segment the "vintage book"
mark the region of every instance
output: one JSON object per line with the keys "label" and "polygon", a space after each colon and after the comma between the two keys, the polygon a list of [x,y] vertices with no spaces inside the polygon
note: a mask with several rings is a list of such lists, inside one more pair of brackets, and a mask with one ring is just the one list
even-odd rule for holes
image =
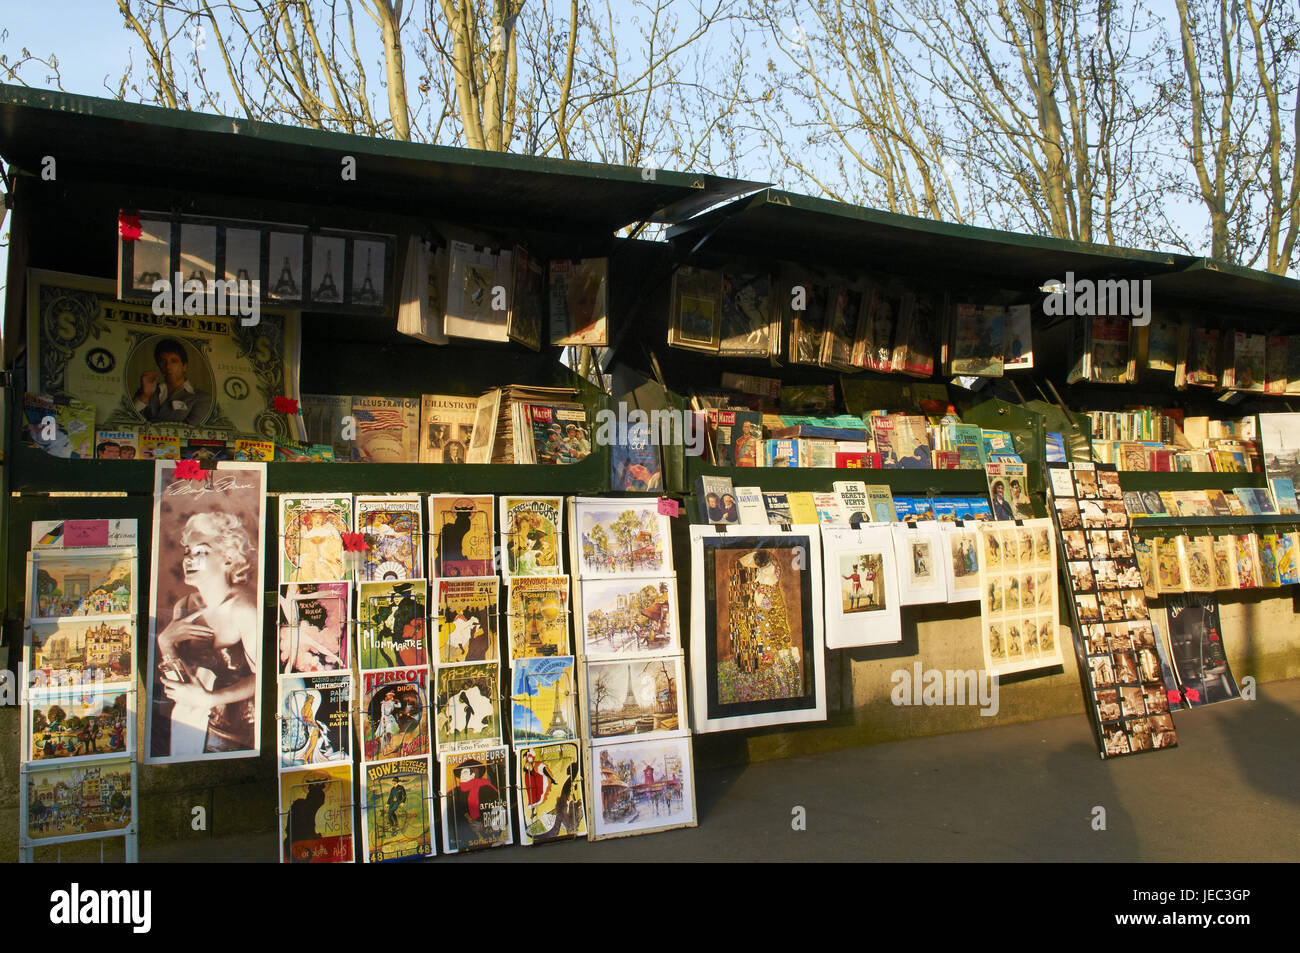
{"label": "vintage book", "polygon": [[765,466],[781,468],[796,468],[800,466],[800,460],[798,440],[767,440],[764,442],[765,448]]}
{"label": "vintage book", "polygon": [[590,430],[585,407],[580,404],[568,402],[551,404],[526,404],[529,428],[524,432],[522,441],[516,439],[515,462],[531,464],[573,464],[585,459],[591,452]]}
{"label": "vintage book", "polygon": [[274,460],[275,445],[274,441],[239,438],[235,440],[233,450],[233,459],[239,461],[258,461],[269,462]]}
{"label": "vintage book", "polygon": [[787,494],[790,508],[791,519],[794,524],[801,525],[814,525],[819,522],[817,510],[811,492],[791,492]]}
{"label": "vintage book", "polygon": [[716,465],[732,467],[756,467],[760,465],[759,450],[762,440],[761,413],[750,411],[716,410],[706,412],[712,434]]}
{"label": "vintage book", "polygon": [[811,495],[819,523],[832,525],[841,524],[846,526],[849,522],[848,515],[840,505],[838,493],[815,492]]}
{"label": "vintage book", "polygon": [[352,444],[351,459],[355,462],[382,463],[405,463],[418,462],[419,418],[420,402],[417,398],[353,397],[351,415],[355,422],[355,438]]}
{"label": "vintage book", "polygon": [[1215,516],[1231,516],[1232,512],[1225,495],[1222,490],[1214,489],[1206,490],[1207,498]]}
{"label": "vintage book", "polygon": [[503,393],[502,388],[492,388],[476,400],[474,417],[471,429],[471,439],[467,452],[466,462],[473,464],[485,464],[493,462],[493,453],[496,443],[496,436]]}
{"label": "vintage book", "polygon": [[838,444],[831,440],[824,440],[802,438],[796,441],[799,454],[799,466],[807,468],[833,468],[835,464],[835,455]]}
{"label": "vintage book", "polygon": [[866,485],[865,489],[870,513],[870,520],[874,522],[895,522],[898,518],[891,489],[888,485]]}
{"label": "vintage book", "polygon": [[1265,358],[1266,336],[1261,334],[1251,334],[1238,331],[1229,336],[1225,334],[1224,347],[1231,347],[1231,353],[1225,361],[1221,381],[1222,386],[1228,389],[1262,393],[1265,389]]}
{"label": "vintage book", "polygon": [[1088,356],[1090,363],[1089,381],[1102,383],[1131,383],[1134,378],[1134,364],[1131,345],[1131,323],[1129,318],[1105,316],[1094,316],[1084,321],[1090,321],[1089,348]]}
{"label": "vintage book", "polygon": [[575,261],[559,259],[550,261],[550,293],[551,345],[556,346],[606,346],[608,342],[608,258],[592,258]]}
{"label": "vintage book", "polygon": [[506,324],[507,335],[511,340],[538,352],[542,347],[543,319],[546,312],[545,291],[545,263],[522,246],[515,245],[512,254],[512,273]]}
{"label": "vintage book", "polygon": [[833,486],[839,500],[841,508],[849,525],[855,527],[865,522],[871,522],[873,518],[870,509],[866,484],[861,481],[834,481]]}
{"label": "vintage book", "polygon": [[862,291],[847,286],[841,285],[836,287],[832,295],[826,330],[823,335],[820,363],[823,367],[853,372],[858,366],[853,361],[855,340],[858,334],[864,302],[864,295]]}
{"label": "vintage book", "polygon": [[787,525],[792,523],[791,508],[788,494],[784,492],[768,492],[764,491],[763,496],[769,524]]}
{"label": "vintage book", "polygon": [[140,455],[142,459],[150,460],[159,459],[180,459],[182,442],[178,436],[154,434],[146,432],[140,435]]}
{"label": "vintage book", "polygon": [[1297,500],[1297,494],[1293,479],[1289,477],[1270,477],[1268,482],[1276,507],[1276,512],[1280,514],[1293,514],[1300,513],[1300,504]]}
{"label": "vintage book", "polygon": [[864,293],[858,333],[854,343],[853,358],[855,366],[880,373],[888,373],[894,371],[894,340],[899,327],[902,304],[900,293],[877,288],[873,288]]}
{"label": "vintage book", "polygon": [[778,354],[780,327],[772,292],[772,280],[770,274],[733,271],[724,271],[722,280],[720,355],[767,357]]}
{"label": "vintage book", "polygon": [[610,446],[610,473],[612,490],[626,492],[659,491],[663,490],[663,469],[658,443],[650,439],[648,425],[633,424],[628,426],[625,440],[612,442]]}
{"label": "vintage book", "polygon": [[1187,330],[1187,352],[1185,360],[1185,381],[1188,386],[1218,387],[1220,381],[1219,368],[1220,332],[1216,329],[1195,327]]}
{"label": "vintage book", "polygon": [[421,396],[419,463],[466,463],[471,442],[477,402],[475,398],[456,395],[426,394]]}
{"label": "vintage book", "polygon": [[668,342],[670,346],[715,353],[719,350],[721,337],[721,316],[722,276],[720,272],[686,266],[681,266],[674,272],[670,298],[670,312]]}
{"label": "vintage book", "polygon": [[137,430],[98,430],[95,435],[95,459],[140,459],[140,436]]}
{"label": "vintage book", "polygon": [[352,438],[344,435],[351,432],[347,419],[352,413],[352,397],[348,395],[328,395],[302,394],[299,411],[306,431],[306,444],[325,444],[333,447],[334,459],[343,461],[352,459]]}
{"label": "vintage book", "polygon": [[777,296],[786,315],[789,328],[788,360],[793,364],[819,365],[823,336],[830,309],[831,288],[823,283],[814,283],[808,273],[791,271],[786,274],[792,291],[790,295]]}
{"label": "vintage book", "polygon": [[716,476],[699,476],[696,481],[696,492],[701,522],[711,524],[734,524],[740,521],[739,511],[734,487],[731,478]]}
{"label": "vintage book", "polygon": [[1005,309],[992,307],[981,308],[971,304],[955,304],[951,310],[952,338],[948,373],[955,376],[1004,376],[1004,335]]}
{"label": "vintage book", "polygon": [[499,256],[487,248],[480,248],[464,242],[454,241],[449,243],[449,257],[450,261],[444,330],[448,336],[500,342],[510,341],[507,331],[508,306],[504,283],[499,281]]}
{"label": "vintage book", "polygon": [[1179,331],[1179,323],[1176,317],[1159,313],[1153,316],[1148,327],[1147,366],[1150,370],[1175,371],[1177,362]]}
{"label": "vintage book", "polygon": [[1016,305],[1007,308],[1004,329],[1004,370],[1027,369],[1034,367],[1031,323],[1032,309],[1030,305]]}
{"label": "vintage book", "polygon": [[994,520],[1032,519],[1034,515],[1028,491],[1027,474],[1027,464],[1012,462],[990,462],[986,467],[986,475]]}
{"label": "vintage book", "polygon": [[735,491],[739,515],[739,523],[747,525],[763,524],[768,522],[768,516],[763,493],[759,487],[735,487]]}
{"label": "vintage book", "polygon": [[895,335],[892,363],[893,371],[926,380],[933,375],[935,367],[935,342],[938,335],[937,327],[943,306],[942,295],[920,294],[908,291],[902,295],[899,322]]}
{"label": "vintage book", "polygon": [[876,416],[871,418],[872,432],[877,451],[881,454],[883,468],[931,468],[932,460],[926,419],[922,415],[900,415]]}
{"label": "vintage book", "polygon": [[846,451],[841,449],[834,452],[834,466],[838,468],[861,469],[881,469],[881,457],[879,453],[872,451]]}
{"label": "vintage book", "polygon": [[401,333],[433,344],[447,344],[447,338],[443,330],[445,311],[445,295],[448,260],[445,248],[434,249],[418,235],[412,234],[409,238],[402,282],[399,291],[397,330]]}

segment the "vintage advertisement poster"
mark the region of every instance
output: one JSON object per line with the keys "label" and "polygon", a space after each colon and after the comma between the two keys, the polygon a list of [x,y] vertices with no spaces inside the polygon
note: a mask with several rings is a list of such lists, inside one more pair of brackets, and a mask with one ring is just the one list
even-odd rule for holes
{"label": "vintage advertisement poster", "polygon": [[575,658],[571,656],[517,659],[513,664],[511,697],[512,743],[516,746],[541,742],[571,740],[578,737],[576,702]]}
{"label": "vintage advertisement poster", "polygon": [[113,281],[31,269],[28,273],[29,392],[59,399],[74,398],[94,405],[96,429],[114,430],[154,423],[174,423],[278,440],[303,439],[299,419],[274,410],[276,397],[298,398],[298,315],[263,311],[255,324],[245,325],[240,316],[154,314],[151,302],[116,301]]}
{"label": "vintage advertisement poster", "polygon": [[437,640],[437,660],[439,664],[479,661],[496,661],[499,656],[499,579],[494,576],[441,579],[437,581],[437,603],[434,621]]}
{"label": "vintage advertisement poster", "polygon": [[119,758],[135,752],[134,712],[129,709],[129,685],[97,686],[56,689],[33,690],[27,694],[24,757],[25,761],[96,760]]}
{"label": "vintage advertisement poster", "polygon": [[582,630],[582,654],[589,659],[680,653],[681,645],[678,629],[678,605],[675,578],[581,580]]}
{"label": "vintage advertisement poster", "polygon": [[438,752],[482,747],[503,742],[499,709],[500,687],[500,664],[494,662],[440,666],[436,671],[437,684],[434,699],[434,716]]}
{"label": "vintage advertisement poster", "polygon": [[685,705],[685,685],[681,655],[668,657],[589,662],[586,666],[586,716],[588,738],[604,740],[620,739],[624,736],[678,732],[686,729]]}
{"label": "vintage advertisement poster", "polygon": [[659,513],[657,499],[602,499],[578,498],[573,501],[578,540],[578,558],[577,575],[582,578],[641,575],[646,576],[667,576],[673,572],[668,517]]}
{"label": "vintage advertisement poster", "polygon": [[569,580],[568,575],[516,577],[508,580],[508,636],[510,661],[521,658],[570,654],[569,643]]}
{"label": "vintage advertisement poster", "polygon": [[27,647],[28,684],[33,687],[60,687],[84,684],[96,684],[103,681],[130,683],[136,644],[136,625],[133,619],[117,618],[84,620],[70,619],[59,622],[35,623],[30,626]]}
{"label": "vintage advertisement poster", "polygon": [[84,762],[25,768],[23,772],[26,792],[20,799],[20,829],[31,842],[60,842],[98,838],[114,832],[126,832],[135,825],[137,812],[132,762],[124,758],[119,760]]}
{"label": "vintage advertisement poster", "polygon": [[418,463],[419,419],[420,403],[417,398],[392,398],[373,396],[354,396],[351,409],[357,432],[351,446],[351,458],[354,462],[377,463]]}
{"label": "vintage advertisement poster", "polygon": [[517,800],[521,843],[525,846],[586,836],[586,824],[583,791],[581,745],[575,741],[522,748],[517,754]]}
{"label": "vintage advertisement poster", "polygon": [[591,746],[588,778],[592,825],[588,838],[592,840],[650,833],[684,827],[693,827],[697,825],[691,742],[689,737],[646,739],[613,744]]}
{"label": "vintage advertisement poster", "polygon": [[428,664],[426,635],[428,598],[428,585],[426,580],[361,582],[358,588],[358,657],[361,670],[422,666]]}
{"label": "vintage advertisement poster", "polygon": [[317,767],[309,767],[283,773],[279,776],[281,827],[281,863],[353,863],[352,809],[353,797],[352,769],[350,763]]}
{"label": "vintage advertisement poster", "polygon": [[983,635],[985,670],[996,676],[1062,664],[1063,658],[1057,636],[1057,563],[1054,533],[1049,519],[1025,520],[1022,526],[1003,521],[984,522],[979,525],[980,549],[981,622]]}
{"label": "vintage advertisement poster", "polygon": [[898,642],[902,639],[899,584],[891,526],[866,524],[857,529],[830,527],[822,528],[823,561],[826,601],[826,644],[828,648],[844,648]]}
{"label": "vintage advertisement poster", "polygon": [[428,706],[429,673],[427,668],[418,668],[365,671],[361,673],[360,725],[359,730],[362,746],[362,760],[369,762],[393,758],[423,755],[431,752]]}
{"label": "vintage advertisement poster", "polygon": [[390,497],[356,497],[354,527],[363,534],[367,547],[361,558],[358,579],[362,581],[385,580],[389,581],[421,578],[423,572],[421,502],[419,496],[394,496]]}
{"label": "vintage advertisement poster", "polygon": [[262,607],[265,527],[266,463],[221,462],[197,479],[176,479],[177,461],[156,461],[150,605],[149,660],[146,680],[149,702],[144,763],[157,764],[258,756],[261,723],[259,666],[262,656]]}
{"label": "vintage advertisement poster", "polygon": [[1213,595],[1194,593],[1169,595],[1165,601],[1168,620],[1168,631],[1173,666],[1184,698],[1192,707],[1239,698],[1240,692],[1228,662],[1223,642],[1223,627],[1220,622],[1218,601]]}
{"label": "vintage advertisement poster", "polygon": [[280,582],[314,582],[351,579],[351,567],[343,546],[342,534],[352,530],[353,502],[350,494],[325,497],[303,497],[281,496],[279,517],[281,553],[280,566]]}
{"label": "vintage advertisement poster", "polygon": [[503,573],[506,577],[555,575],[561,571],[562,497],[513,497],[503,496],[500,501],[500,531],[504,538]]}
{"label": "vintage advertisement poster", "polygon": [[494,555],[494,498],[490,495],[477,496],[434,494],[429,496],[429,525],[431,560],[431,578],[466,577],[492,576],[496,571]]}
{"label": "vintage advertisement poster", "polygon": [[421,434],[419,452],[419,462],[462,464],[467,462],[467,453],[472,437],[477,398],[448,395],[425,394],[421,396],[420,417]]}
{"label": "vintage advertisement poster", "polygon": [[513,835],[509,795],[510,776],[507,747],[497,746],[444,754],[440,759],[440,773],[442,796],[442,824],[444,851],[450,853],[508,845],[513,842]]}
{"label": "vintage advertisement poster", "polygon": [[392,760],[363,765],[360,771],[361,785],[361,812],[365,861],[371,863],[394,861],[435,855],[432,814],[435,797],[430,757]]}
{"label": "vintage advertisement poster", "polygon": [[281,676],[278,681],[279,763],[280,770],[319,764],[352,762],[352,736],[351,713],[353,698],[352,674],[347,671],[315,675]]}
{"label": "vintage advertisement poster", "polygon": [[819,537],[800,530],[784,531],[776,527],[761,536],[736,536],[715,533],[710,526],[691,526],[692,560],[692,607],[691,642],[694,730],[706,732],[825,719],[826,709],[823,656],[821,551]]}
{"label": "vintage advertisement poster", "polygon": [[320,582],[316,583],[286,583],[278,586],[278,670],[281,674],[349,670],[352,664],[350,628],[351,582]]}
{"label": "vintage advertisement poster", "polygon": [[96,616],[135,616],[137,596],[136,568],[136,551],[132,548],[99,547],[82,549],[53,549],[32,551],[28,556],[27,617],[34,621]]}

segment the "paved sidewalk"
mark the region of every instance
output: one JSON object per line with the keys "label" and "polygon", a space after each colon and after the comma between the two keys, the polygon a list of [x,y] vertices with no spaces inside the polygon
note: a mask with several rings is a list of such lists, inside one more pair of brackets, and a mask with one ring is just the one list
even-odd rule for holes
{"label": "paved sidewalk", "polygon": [[[700,828],[595,843],[567,842],[535,848],[512,847],[438,859],[433,863],[685,861],[1271,861],[1300,861],[1300,679],[1263,685],[1256,700],[1224,703],[1175,715],[1180,747],[1102,762],[1085,718],[1077,716],[741,766],[701,770],[696,781]],[[230,861],[275,858],[276,838],[268,834],[172,847],[141,848],[143,861]],[[807,830],[791,830],[791,811],[798,805],[806,809]],[[1092,830],[1093,808],[1106,808],[1106,831]]]}

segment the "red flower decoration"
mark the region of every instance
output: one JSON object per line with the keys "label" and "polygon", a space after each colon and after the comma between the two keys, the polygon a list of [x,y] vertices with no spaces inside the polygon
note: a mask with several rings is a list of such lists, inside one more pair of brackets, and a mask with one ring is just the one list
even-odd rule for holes
{"label": "red flower decoration", "polygon": [[340,535],[345,551],[350,552],[363,552],[367,550],[368,546],[366,542],[364,534],[359,532],[345,532]]}
{"label": "red flower decoration", "polygon": [[273,402],[274,409],[278,412],[293,415],[298,413],[298,400],[280,396],[276,396]]}
{"label": "red flower decoration", "polygon": [[139,215],[130,215],[120,211],[118,220],[119,234],[124,241],[136,241],[141,237],[142,231]]}
{"label": "red flower decoration", "polygon": [[174,474],[174,479],[195,480],[199,480],[204,479],[204,474],[199,461],[194,459],[183,459],[176,462]]}

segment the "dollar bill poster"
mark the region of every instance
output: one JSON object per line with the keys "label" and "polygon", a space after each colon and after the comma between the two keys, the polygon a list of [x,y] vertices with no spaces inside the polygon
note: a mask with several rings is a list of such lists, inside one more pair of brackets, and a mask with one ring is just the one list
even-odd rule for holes
{"label": "dollar bill poster", "polygon": [[473,663],[438,667],[436,674],[437,681],[434,704],[436,739],[439,752],[489,746],[502,743],[502,730],[499,709],[499,690],[500,668],[499,663]]}
{"label": "dollar bill poster", "polygon": [[240,316],[154,315],[151,302],[117,301],[113,281],[32,269],[28,270],[29,392],[59,399],[73,398],[94,405],[96,430],[117,430],[149,424],[180,424],[231,433],[254,434],[281,442],[303,438],[300,419],[275,410],[276,397],[298,398],[299,343],[297,314],[262,311],[256,324],[244,325]]}
{"label": "dollar bill poster", "polygon": [[521,748],[517,753],[517,800],[521,843],[526,846],[586,836],[586,825],[580,744],[575,741]]}
{"label": "dollar bill poster", "polygon": [[444,852],[451,853],[508,845],[514,841],[509,796],[510,777],[507,748],[498,746],[447,753],[440,758],[440,773],[442,793],[442,823]]}
{"label": "dollar bill poster", "polygon": [[123,757],[134,750],[134,713],[129,708],[129,686],[84,685],[73,688],[34,690],[28,693],[24,750],[26,761],[52,761],[64,759],[101,760]]}
{"label": "dollar bill poster", "polygon": [[281,863],[348,863],[354,861],[352,827],[352,769],[349,763],[304,768],[283,773],[279,776],[281,828]]}
{"label": "dollar bill poster", "polygon": [[362,581],[385,580],[389,581],[420,578],[423,574],[421,503],[419,496],[396,497],[356,497],[355,530],[363,534],[367,547],[361,557],[358,579]]}
{"label": "dollar bill poster", "polygon": [[20,799],[20,828],[29,842],[63,842],[99,838],[115,832],[125,833],[136,825],[137,809],[133,766],[127,758],[118,760],[52,764],[48,766],[31,766],[24,769],[25,793]]}
{"label": "dollar bill poster", "polygon": [[500,530],[504,539],[503,572],[507,577],[556,575],[561,572],[561,522],[563,501],[562,497],[513,497],[503,496],[500,501],[501,523]]}
{"label": "dollar bill poster", "polygon": [[435,620],[438,662],[442,664],[480,661],[495,661],[499,656],[499,617],[498,613],[499,581],[497,576],[442,579],[437,581],[438,597]]}
{"label": "dollar bill poster", "polygon": [[351,567],[343,546],[343,534],[352,531],[353,503],[350,494],[328,497],[280,497],[280,539],[281,547],[280,582],[312,582],[351,579]]}
{"label": "dollar bill poster", "polygon": [[363,582],[359,584],[358,605],[358,653],[361,669],[371,669],[422,666],[427,664],[427,641],[426,637],[428,588],[426,580]]}
{"label": "dollar bill poster", "polygon": [[577,738],[575,660],[573,656],[545,658],[516,659],[512,671],[511,711],[512,715],[512,742],[517,745]]}
{"label": "dollar bill poster", "polygon": [[579,584],[581,590],[583,655],[590,659],[680,652],[676,579],[669,577],[659,579],[625,578],[582,580]]}
{"label": "dollar bill poster", "polygon": [[398,759],[363,765],[361,769],[361,811],[365,861],[371,863],[386,862],[436,855],[433,834],[432,808],[436,794],[433,788],[430,758],[426,757]]}
{"label": "dollar bill poster", "polygon": [[278,683],[279,709],[279,762],[281,770],[312,765],[351,762],[351,713],[353,697],[352,676],[348,671],[315,675],[282,676]]}
{"label": "dollar bill poster", "polygon": [[693,702],[691,709],[695,731],[714,731],[825,719],[826,710],[821,597],[823,592],[819,537],[799,530],[785,531],[775,527],[760,536],[717,534],[710,526],[691,526],[693,562],[691,644]]}
{"label": "dollar bill poster", "polygon": [[588,839],[595,840],[697,826],[691,742],[689,737],[649,739],[591,746],[588,779],[591,826]]}
{"label": "dollar bill poster", "polygon": [[490,576],[495,573],[494,499],[491,495],[475,496],[448,494],[434,494],[429,496],[429,526],[432,563],[431,578]]}
{"label": "dollar bill poster", "polygon": [[611,740],[627,736],[677,732],[685,729],[687,724],[683,707],[685,686],[681,657],[639,658],[614,661],[591,661],[586,666],[587,735],[592,739]]}
{"label": "dollar bill poster", "polygon": [[197,479],[176,478],[177,461],[155,461],[155,480],[150,611],[146,764],[252,757],[259,755],[261,714],[262,607],[265,527],[266,463],[221,462]]}
{"label": "dollar bill poster", "polygon": [[516,577],[509,580],[508,640],[510,660],[529,657],[569,655],[569,576],[547,576]]}
{"label": "dollar bill poster", "polygon": [[430,735],[428,713],[428,668],[418,668],[365,671],[361,673],[362,688],[360,710],[360,733],[364,761],[368,762],[400,757],[411,757],[430,753]]}
{"label": "dollar bill poster", "polygon": [[574,501],[574,517],[577,527],[579,564],[576,572],[581,578],[632,575],[662,576],[673,573],[668,517],[658,512],[658,499],[599,499],[579,498]]}
{"label": "dollar bill poster", "polygon": [[136,640],[136,625],[133,619],[111,618],[107,619],[67,619],[57,622],[31,624],[28,635],[27,658],[29,685],[33,687],[60,687],[85,684],[96,684],[102,681],[130,683]]}
{"label": "dollar bill poster", "polygon": [[279,670],[280,674],[349,670],[352,663],[350,628],[352,583],[341,582],[286,583],[279,586],[278,625],[277,634]]}

